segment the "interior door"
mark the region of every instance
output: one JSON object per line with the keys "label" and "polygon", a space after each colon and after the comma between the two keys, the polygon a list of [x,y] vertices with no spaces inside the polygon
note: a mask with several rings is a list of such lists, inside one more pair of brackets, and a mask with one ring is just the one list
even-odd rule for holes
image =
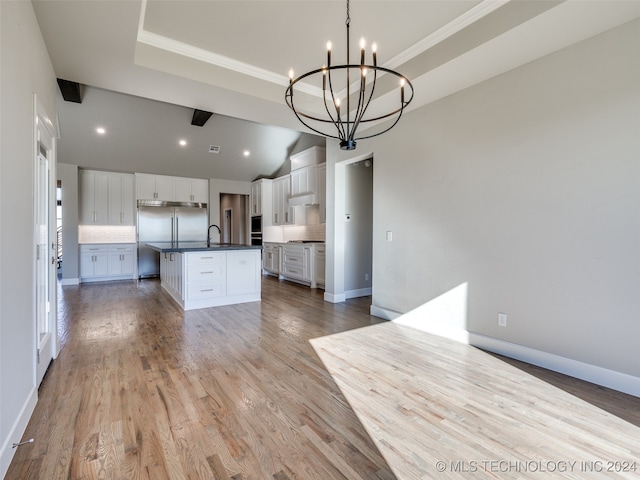
{"label": "interior door", "polygon": [[47,129],[46,116],[42,115],[37,107],[36,112],[36,142],[34,191],[35,247],[35,308],[36,330],[36,384],[40,386],[51,360],[56,356],[57,346],[56,329],[56,285],[55,278],[57,267],[56,263],[57,251],[56,237],[53,232],[55,225],[55,204],[50,197],[55,190],[52,186],[52,182],[55,177],[52,172],[55,163],[53,159],[54,153],[54,137]]}

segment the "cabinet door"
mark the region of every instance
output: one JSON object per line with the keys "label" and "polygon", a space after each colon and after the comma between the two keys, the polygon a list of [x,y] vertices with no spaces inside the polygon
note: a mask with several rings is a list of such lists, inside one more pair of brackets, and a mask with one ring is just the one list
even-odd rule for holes
{"label": "cabinet door", "polygon": [[174,182],[172,177],[162,176],[157,176],[156,179],[155,191],[157,200],[170,201],[174,200]]}
{"label": "cabinet door", "polygon": [[134,197],[134,179],[133,175],[127,175],[122,177],[122,225],[134,225],[135,198]]}
{"label": "cabinet door", "polygon": [[291,195],[291,189],[290,176],[287,176],[286,180],[282,182],[283,187],[282,204],[282,209],[284,213],[284,224],[295,224],[295,211],[293,207],[289,207],[289,199]]}
{"label": "cabinet door", "polygon": [[155,177],[150,175],[136,175],[136,198],[144,200],[154,200],[156,195],[156,184]]}
{"label": "cabinet door", "polygon": [[121,177],[114,175],[108,176],[108,223],[111,225],[123,225],[123,186]]}
{"label": "cabinet door", "polygon": [[237,251],[227,251],[227,295],[238,295],[254,293],[258,291],[260,287],[259,262],[259,250],[237,250]]}
{"label": "cabinet door", "polygon": [[118,253],[110,253],[109,256],[108,274],[114,276],[118,276],[122,274],[122,254]]}
{"label": "cabinet door", "polygon": [[80,258],[80,278],[90,278],[94,276],[94,254],[90,253],[81,253]]}
{"label": "cabinet door", "polygon": [[182,178],[176,177],[173,184],[174,192],[174,197],[175,201],[188,202],[192,202],[191,179],[186,178]]}
{"label": "cabinet door", "polygon": [[262,215],[262,207],[261,202],[262,204],[261,182],[254,182],[251,186],[251,215]]}
{"label": "cabinet door", "polygon": [[201,203],[209,203],[209,181],[205,179],[193,179],[191,184],[192,196],[192,200],[190,201]]}
{"label": "cabinet door", "polygon": [[108,175],[103,173],[86,171],[81,173],[80,178],[80,224],[108,225]]}
{"label": "cabinet door", "polygon": [[109,255],[106,253],[99,253],[94,255],[94,275],[98,277],[107,276],[109,273],[109,258],[108,260]]}

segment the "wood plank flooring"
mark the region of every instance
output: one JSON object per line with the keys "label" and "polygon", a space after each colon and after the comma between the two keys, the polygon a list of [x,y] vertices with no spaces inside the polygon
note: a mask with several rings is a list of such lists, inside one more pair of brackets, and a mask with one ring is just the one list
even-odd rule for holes
{"label": "wood plank flooring", "polygon": [[48,372],[39,392],[39,402],[23,438],[34,438],[36,442],[18,448],[5,480],[108,479],[232,479],[236,480],[349,479],[391,479],[395,477],[311,347],[308,339],[380,322],[367,314],[370,298],[333,305],[323,301],[322,292],[271,278],[263,279],[263,302],[182,312],[160,288],[158,281],[120,282],[61,287],[59,300],[61,353]]}
{"label": "wood plank flooring", "polygon": [[310,340],[312,344],[397,477],[403,479],[458,478],[499,479],[544,478],[640,478],[640,399],[487,353],[475,348],[391,322]]}
{"label": "wood plank flooring", "polygon": [[357,480],[479,478],[640,478],[640,399],[497,356],[461,344],[368,316],[369,297],[334,305],[324,302],[320,292],[269,277],[263,280],[263,302],[182,312],[160,288],[158,281],[120,282],[60,288],[60,336],[64,347],[42,383],[37,407],[23,439],[34,437],[36,442],[18,448],[5,480],[110,479]]}

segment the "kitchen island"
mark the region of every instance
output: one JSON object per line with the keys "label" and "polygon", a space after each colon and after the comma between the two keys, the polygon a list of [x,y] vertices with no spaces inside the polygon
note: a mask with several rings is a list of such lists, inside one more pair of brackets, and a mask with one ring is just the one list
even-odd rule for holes
{"label": "kitchen island", "polygon": [[261,246],[196,242],[159,242],[145,244],[150,248],[160,253],[160,270],[161,286],[184,310],[188,310],[250,302],[261,300]]}

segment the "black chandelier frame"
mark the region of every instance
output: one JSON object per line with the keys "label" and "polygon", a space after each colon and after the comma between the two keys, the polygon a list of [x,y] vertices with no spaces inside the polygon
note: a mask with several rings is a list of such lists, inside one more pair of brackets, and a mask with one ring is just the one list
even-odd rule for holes
{"label": "black chandelier frame", "polygon": [[[349,42],[350,32],[349,0],[347,0],[347,18],[345,23],[347,31],[347,65],[331,65],[331,49],[327,54],[327,65],[303,74],[295,78],[291,78],[285,93],[285,100],[300,122],[311,130],[323,136],[340,140],[340,148],[344,150],[352,150],[356,148],[356,141],[374,137],[382,134],[392,129],[399,121],[407,105],[412,101],[414,94],[413,85],[405,76],[393,70],[377,65],[375,49],[373,53],[373,65],[364,63],[365,57],[365,49],[361,47],[361,64],[350,64]],[[400,79],[401,83],[400,92],[400,103],[399,107],[388,113],[370,118],[363,118],[373,97],[379,73],[392,75]],[[297,83],[307,78],[318,74],[322,75],[322,99],[327,116],[323,117],[297,110],[294,103],[294,88]],[[339,70],[346,70],[346,120],[342,118],[339,103],[334,92],[332,77],[331,73]],[[371,134],[355,137],[359,125],[388,119],[397,116],[390,126]],[[350,79],[352,71],[356,71],[359,77],[360,89],[356,108],[352,120],[351,115],[351,83]],[[311,126],[310,121],[334,125],[337,134],[332,134],[319,129],[319,125]],[[374,80],[367,82],[367,77],[371,71]],[[405,97],[405,86],[409,89],[408,93]]]}

